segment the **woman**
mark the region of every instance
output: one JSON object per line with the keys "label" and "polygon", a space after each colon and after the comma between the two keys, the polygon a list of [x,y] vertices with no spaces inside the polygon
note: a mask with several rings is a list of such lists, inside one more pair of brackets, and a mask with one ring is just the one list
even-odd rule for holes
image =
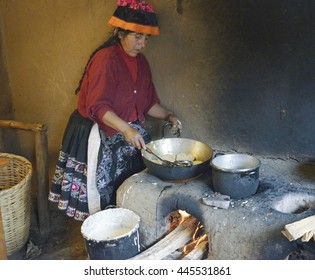
{"label": "woman", "polygon": [[144,126],[145,115],[171,122],[175,128],[180,129],[181,123],[173,113],[161,106],[152,81],[150,68],[146,59],[141,52],[151,35],[160,35],[156,17],[152,7],[144,1],[128,0],[119,0],[115,11],[109,22],[114,28],[112,34],[108,40],[93,52],[87,64],[76,92],[79,96],[78,103],[78,109],[74,111],[70,118],[63,138],[62,145],[49,197],[50,201],[58,203],[58,209],[66,211],[67,216],[82,221],[90,215],[116,202],[116,190],[125,179],[145,168],[141,156],[141,149],[146,149],[146,145],[151,139]]}

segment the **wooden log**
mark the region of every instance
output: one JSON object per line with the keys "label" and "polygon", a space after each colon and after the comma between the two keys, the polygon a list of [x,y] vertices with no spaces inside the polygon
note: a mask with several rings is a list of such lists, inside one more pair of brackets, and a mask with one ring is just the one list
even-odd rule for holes
{"label": "wooden log", "polygon": [[193,236],[193,240],[186,244],[181,248],[173,252],[169,255],[163,258],[163,260],[179,260],[183,259],[190,260],[202,260],[204,257],[207,251],[208,245],[208,238],[206,234],[204,234],[195,240]]}
{"label": "wooden log", "polygon": [[0,260],[6,260],[7,258],[7,254],[5,238],[4,230],[3,225],[2,219],[1,208],[0,209]]}
{"label": "wooden log", "polygon": [[130,259],[132,260],[161,260],[169,255],[173,252],[182,247],[188,242],[190,241],[199,223],[195,217],[191,216],[189,218],[185,219],[185,221],[178,226],[171,232],[151,247]]}
{"label": "wooden log", "polygon": [[183,258],[183,254],[181,250],[177,250],[173,252],[169,255],[163,258],[163,260],[179,260]]}
{"label": "wooden log", "polygon": [[203,240],[205,241],[201,241],[195,248],[182,258],[182,260],[202,260],[204,257],[207,251],[208,244],[208,240]]}
{"label": "wooden log", "polygon": [[287,238],[290,242],[291,241],[295,240],[305,235],[305,237],[303,241],[308,239],[307,233],[308,233],[315,230],[315,215],[308,217],[298,221],[285,225],[284,229],[282,232]]}

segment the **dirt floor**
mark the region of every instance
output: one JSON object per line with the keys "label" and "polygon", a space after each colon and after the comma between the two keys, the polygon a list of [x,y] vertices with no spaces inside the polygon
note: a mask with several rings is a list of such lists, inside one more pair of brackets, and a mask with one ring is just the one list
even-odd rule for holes
{"label": "dirt floor", "polygon": [[84,239],[81,233],[81,228],[82,222],[76,221],[67,217],[60,211],[56,207],[56,205],[50,205],[51,231],[49,237],[44,241],[39,234],[38,226],[36,221],[37,216],[34,210],[31,216],[31,227],[29,236],[29,240],[25,247],[8,258],[13,260],[20,259],[49,260],[84,260],[88,259]]}

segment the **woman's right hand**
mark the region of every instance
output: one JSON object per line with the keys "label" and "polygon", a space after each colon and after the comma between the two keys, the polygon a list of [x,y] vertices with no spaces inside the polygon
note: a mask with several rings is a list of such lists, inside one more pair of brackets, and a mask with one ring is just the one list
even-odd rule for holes
{"label": "woman's right hand", "polygon": [[107,125],[122,133],[125,138],[126,141],[131,145],[139,149],[143,148],[144,150],[146,147],[145,142],[139,131],[128,124],[128,123],[117,116],[114,112],[110,111],[109,111],[104,114],[104,115],[102,119],[103,122]]}
{"label": "woman's right hand", "polygon": [[138,149],[145,149],[146,147],[145,142],[138,130],[129,125],[129,126],[123,133],[124,136],[127,142]]}

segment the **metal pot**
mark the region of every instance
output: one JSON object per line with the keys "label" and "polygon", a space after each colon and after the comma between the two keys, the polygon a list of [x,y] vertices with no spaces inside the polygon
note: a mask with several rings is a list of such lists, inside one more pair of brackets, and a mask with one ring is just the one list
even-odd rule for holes
{"label": "metal pot", "polygon": [[81,228],[81,232],[84,238],[88,255],[91,260],[123,260],[128,259],[140,253],[140,248],[139,231],[140,217],[135,213],[129,209],[121,208],[115,208],[113,209],[106,209],[89,216],[82,224]]}
{"label": "metal pot", "polygon": [[259,183],[259,168],[261,164],[260,160],[252,156],[245,154],[225,154],[223,155],[218,155],[214,158],[212,160],[210,164],[212,168],[212,177],[213,187],[215,191],[223,194],[228,195],[233,199],[239,199],[248,197],[256,193]]}
{"label": "metal pot", "polygon": [[213,153],[212,149],[206,144],[199,141],[183,138],[165,138],[153,141],[152,141],[146,145],[156,154],[162,156],[168,154],[177,155],[181,153],[191,154],[196,158],[194,159],[201,162],[195,165],[183,167],[179,166],[165,166],[161,164],[155,162],[156,158],[151,154],[144,150],[142,150],[142,157],[147,168],[150,173],[164,180],[170,181],[177,180],[181,180],[190,179],[198,176],[204,173],[210,166],[210,161],[212,157]]}

